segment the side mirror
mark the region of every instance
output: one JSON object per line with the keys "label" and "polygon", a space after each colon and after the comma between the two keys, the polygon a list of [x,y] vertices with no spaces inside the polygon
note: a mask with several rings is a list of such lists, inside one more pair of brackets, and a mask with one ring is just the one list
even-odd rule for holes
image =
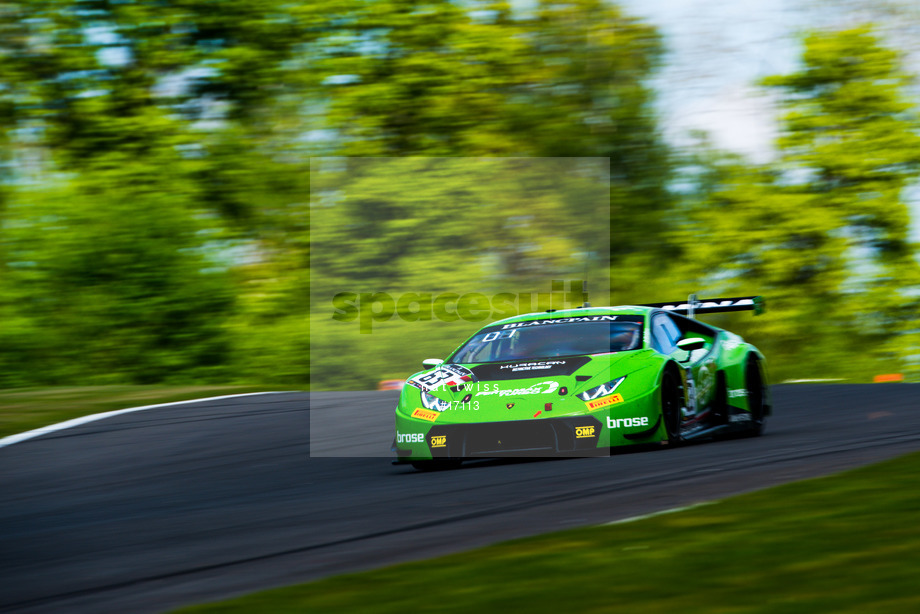
{"label": "side mirror", "polygon": [[696,337],[688,338],[678,341],[677,346],[680,349],[690,352],[705,347],[706,343],[704,339]]}
{"label": "side mirror", "polygon": [[445,362],[441,359],[433,358],[429,358],[422,361],[422,365],[427,368],[435,367]]}

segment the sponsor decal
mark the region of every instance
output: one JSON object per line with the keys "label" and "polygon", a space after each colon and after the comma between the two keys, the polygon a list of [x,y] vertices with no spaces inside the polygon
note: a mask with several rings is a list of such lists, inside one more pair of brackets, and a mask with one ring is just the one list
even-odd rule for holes
{"label": "sponsor decal", "polygon": [[411,415],[412,417],[421,419],[432,422],[435,422],[440,414],[438,412],[425,409],[421,408],[416,408]]}
{"label": "sponsor decal", "polygon": [[729,422],[733,423],[750,422],[752,419],[751,414],[747,413],[743,413],[741,414],[733,414],[729,416]]}
{"label": "sponsor decal", "polygon": [[745,389],[730,389],[728,392],[728,398],[746,398],[748,395],[748,391]]}
{"label": "sponsor decal", "polygon": [[608,416],[607,419],[607,427],[610,429],[615,429],[628,427],[649,426],[649,421],[648,417],[624,418],[612,418]]}
{"label": "sponsor decal", "polygon": [[[490,382],[537,377],[550,377],[569,376],[590,362],[590,356],[574,356],[561,359],[551,358],[547,359],[535,358],[481,364],[472,368],[475,380],[482,382]],[[468,383],[465,388],[471,388]]]}
{"label": "sponsor decal", "polygon": [[709,401],[714,390],[716,365],[711,358],[705,361],[698,369],[696,378],[694,383],[696,388],[697,402],[698,405]]}
{"label": "sponsor decal", "polygon": [[551,360],[549,361],[540,361],[503,365],[499,366],[501,370],[509,369],[513,372],[524,371],[532,371],[537,370],[550,369],[556,366],[562,366],[566,364],[566,360]]}
{"label": "sponsor decal", "polygon": [[687,405],[681,408],[682,416],[685,418],[695,416],[697,412],[697,396],[695,383],[691,369],[687,369],[685,372],[685,384],[687,392]]}
{"label": "sponsor decal", "polygon": [[589,425],[587,426],[576,426],[575,431],[576,438],[589,438],[594,437],[595,433],[595,425]]}
{"label": "sponsor decal", "polygon": [[558,382],[552,381],[544,381],[530,386],[526,388],[520,388],[505,390],[488,390],[477,392],[477,396],[491,395],[506,396],[515,396],[539,394],[546,394],[555,392],[559,386]]}
{"label": "sponsor decal", "polygon": [[586,405],[589,410],[594,410],[600,408],[624,402],[623,396],[619,394],[615,394],[611,396],[586,402]]}
{"label": "sponsor decal", "polygon": [[569,323],[584,322],[613,322],[619,317],[615,315],[600,315],[598,316],[589,316],[561,318],[538,320],[526,322],[511,323],[503,325],[502,329],[508,329],[524,327],[552,325]]}
{"label": "sponsor decal", "polygon": [[708,310],[715,309],[753,307],[756,306],[753,298],[742,298],[738,299],[725,299],[718,301],[712,301],[696,302],[691,305],[690,303],[672,304],[655,304],[665,310],[679,310],[688,311],[691,307],[697,310]]}
{"label": "sponsor decal", "polygon": [[399,433],[397,430],[396,438],[398,443],[424,443],[425,439],[423,433]]}
{"label": "sponsor decal", "polygon": [[433,448],[446,447],[446,435],[436,435],[431,437],[431,447]]}
{"label": "sponsor decal", "polygon": [[500,384],[494,383],[475,382],[468,382],[460,386],[455,387],[450,389],[454,392],[473,391],[481,391],[498,390]]}
{"label": "sponsor decal", "polygon": [[446,363],[441,365],[433,371],[412,378],[406,382],[424,391],[432,391],[439,387],[459,386],[466,382],[473,380],[473,376],[472,371],[459,365]]}

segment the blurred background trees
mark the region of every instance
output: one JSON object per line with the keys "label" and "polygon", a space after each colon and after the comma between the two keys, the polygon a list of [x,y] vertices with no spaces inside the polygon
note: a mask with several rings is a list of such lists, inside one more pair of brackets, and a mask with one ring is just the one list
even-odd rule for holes
{"label": "blurred background trees", "polygon": [[[472,196],[423,183],[411,209],[387,210],[370,202],[341,212],[338,226],[310,227],[310,157],[346,156],[354,185],[373,192],[376,178],[360,171],[359,157],[405,158],[401,171],[411,175],[419,157],[608,157],[610,204],[609,259],[613,303],[650,302],[700,294],[765,294],[770,313],[756,320],[727,315],[720,323],[736,327],[765,349],[776,377],[862,377],[899,370],[920,378],[916,314],[920,280],[904,194],[920,166],[919,125],[897,54],[870,28],[815,33],[805,38],[800,70],[765,80],[763,87],[783,94],[778,160],[760,165],[713,148],[703,137],[694,147],[674,151],[661,137],[650,79],[662,62],[664,43],[654,27],[601,0],[518,3],[484,0],[326,0],[297,4],[273,0],[128,0],[38,0],[0,5],[0,386],[125,382],[252,381],[305,385],[310,376],[310,342],[311,286],[384,290],[402,284],[403,291],[458,259],[472,267],[469,252],[497,255],[503,266],[515,268],[512,245],[528,246],[555,263],[577,255],[572,244],[606,230],[574,214],[557,220],[563,204],[545,204],[540,222],[503,234],[481,219],[487,185]],[[406,376],[422,357],[405,350],[392,360],[360,363],[344,354],[338,369],[349,369],[349,386],[370,386],[379,379]],[[385,332],[362,337],[360,353],[387,356],[401,339]],[[484,292],[502,291],[501,266],[484,269]],[[335,385],[333,369],[318,384]],[[455,202],[427,202],[426,193]]]}
{"label": "blurred background trees", "polygon": [[917,319],[920,282],[916,248],[909,239],[910,211],[904,200],[906,189],[920,172],[920,119],[905,94],[906,78],[893,51],[884,47],[868,27],[810,35],[805,38],[801,70],[793,74],[766,78],[763,85],[783,91],[778,160],[761,168],[698,148],[695,198],[688,208],[681,233],[690,275],[709,269],[705,285],[721,288],[724,293],[761,293],[769,297],[772,312],[757,323],[739,324],[757,338],[779,365],[795,365],[805,353],[840,377],[865,378],[867,369],[888,367],[917,373]]}

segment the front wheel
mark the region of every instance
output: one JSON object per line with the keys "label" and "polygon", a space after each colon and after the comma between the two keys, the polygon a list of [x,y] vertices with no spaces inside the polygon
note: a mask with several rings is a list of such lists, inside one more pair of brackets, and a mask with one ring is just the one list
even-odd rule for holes
{"label": "front wheel", "polygon": [[663,376],[660,389],[661,397],[661,412],[667,435],[668,442],[672,445],[677,445],[682,441],[681,430],[681,404],[682,398],[680,380],[672,371],[667,371]]}

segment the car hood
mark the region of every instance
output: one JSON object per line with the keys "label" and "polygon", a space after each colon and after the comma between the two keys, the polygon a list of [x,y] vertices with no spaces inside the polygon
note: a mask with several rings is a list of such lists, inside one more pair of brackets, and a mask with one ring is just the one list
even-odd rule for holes
{"label": "car hood", "polygon": [[465,422],[498,421],[560,417],[586,413],[586,403],[576,396],[582,392],[648,366],[653,353],[650,349],[588,356],[574,356],[466,365],[443,365],[414,375],[407,383],[425,391],[425,383],[437,383],[441,378],[447,380],[432,386],[427,386],[427,391],[439,399],[452,402],[451,408],[441,413],[437,422]]}

